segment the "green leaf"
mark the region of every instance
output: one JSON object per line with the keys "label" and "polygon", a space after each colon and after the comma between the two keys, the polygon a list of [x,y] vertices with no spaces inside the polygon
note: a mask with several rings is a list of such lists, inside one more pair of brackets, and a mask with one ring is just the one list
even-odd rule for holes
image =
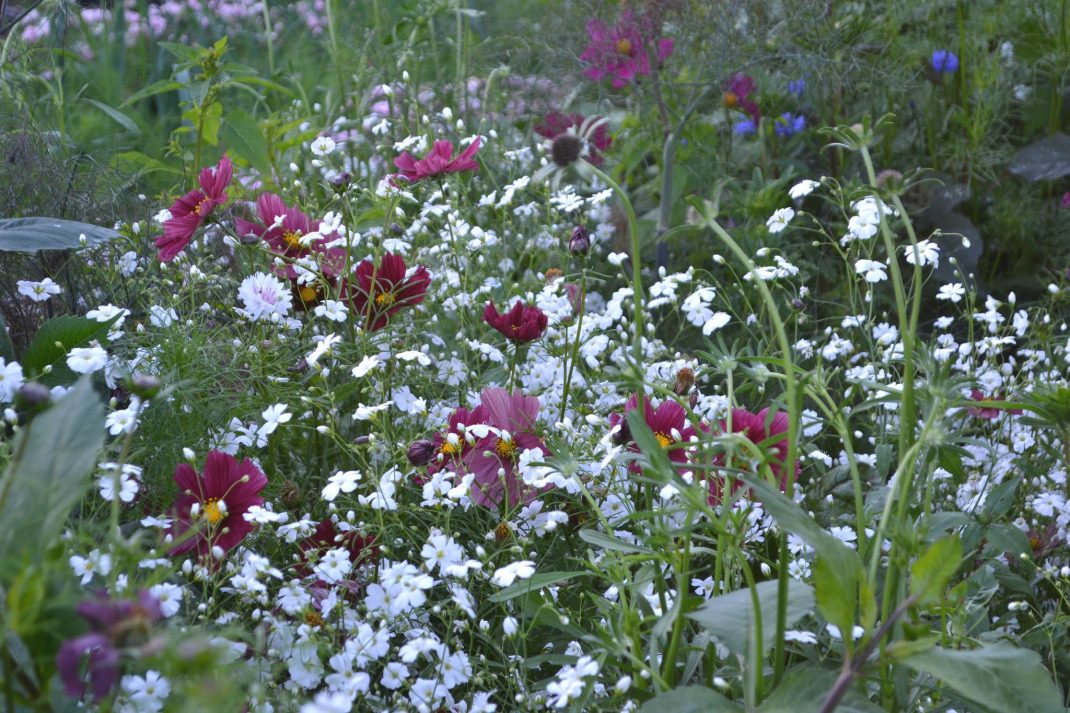
{"label": "green leaf", "polygon": [[[95,246],[109,242],[120,235],[117,231],[92,224],[47,217],[0,218],[0,251],[32,253],[43,250],[75,250],[88,246]],[[80,239],[84,234],[86,241],[84,246]]]}
{"label": "green leaf", "polygon": [[818,556],[815,563],[813,580],[818,610],[825,618],[842,632],[850,632],[854,626],[858,600],[858,586],[859,578],[856,571],[844,573],[836,569],[829,558]]}
{"label": "green leaf", "polygon": [[910,587],[911,595],[917,597],[919,605],[924,606],[937,603],[942,599],[944,590],[960,565],[962,557],[962,544],[960,538],[956,535],[934,542],[912,565]]}
{"label": "green leaf", "polygon": [[232,151],[243,158],[261,174],[268,175],[272,173],[267,148],[267,144],[254,117],[239,108],[233,108],[227,112],[224,124],[222,129],[224,141]]}
{"label": "green leaf", "polygon": [[136,136],[140,134],[140,129],[132,119],[121,112],[117,109],[101,102],[87,98],[83,98],[84,101],[99,109],[121,126],[129,133]]}
{"label": "green leaf", "polygon": [[568,572],[554,571],[555,572],[538,573],[526,580],[519,581],[488,597],[489,601],[497,603],[504,602],[527,593],[534,592],[542,588],[580,576],[587,574],[587,572],[581,571]]}
{"label": "green leaf", "polygon": [[652,550],[631,544],[611,535],[592,529],[587,528],[579,531],[579,537],[586,542],[595,546],[608,550],[621,552],[629,554],[653,554]]}
{"label": "green leaf", "polygon": [[12,448],[13,456],[0,480],[0,582],[10,582],[26,562],[40,562],[45,551],[61,534],[71,510],[91,486],[91,474],[104,438],[104,411],[100,400],[91,387],[89,378],[85,377],[55,405],[23,427],[16,436]]}
{"label": "green leaf", "polygon": [[74,382],[79,377],[66,364],[65,360],[70,349],[87,345],[94,340],[104,342],[112,325],[122,315],[118,315],[110,320],[103,322],[85,317],[65,316],[54,318],[45,322],[37,331],[23,355],[21,363],[27,375],[49,385],[64,384]]}
{"label": "green leaf", "polygon": [[1037,652],[1003,643],[999,643],[972,650],[953,650],[937,647],[902,659],[911,669],[933,676],[965,699],[997,713],[1066,713],[1061,696]]}
{"label": "green leaf", "polygon": [[[757,713],[819,713],[838,675],[836,671],[810,666],[802,665],[790,670],[779,687],[757,708]],[[870,702],[860,694],[852,690],[847,693],[836,708],[837,713],[881,713],[882,709],[877,705]]]}
{"label": "green leaf", "polygon": [[[751,589],[741,589],[725,595],[711,598],[696,610],[686,615],[713,634],[732,652],[744,657],[748,655],[750,643],[755,635],[756,621]],[[756,588],[762,627],[760,655],[772,646],[776,637],[777,584],[776,580],[757,583]],[[786,625],[790,625],[812,611],[815,602],[812,587],[791,578],[788,582],[788,607]]]}
{"label": "green leaf", "polygon": [[685,686],[662,693],[644,703],[639,709],[639,713],[738,713],[743,709],[712,689],[700,686]]}
{"label": "green leaf", "polygon": [[128,97],[119,107],[125,107],[144,99],[167,92],[183,89],[186,85],[180,82],[168,79],[155,82],[145,87]]}
{"label": "green leaf", "polygon": [[120,170],[130,173],[134,173],[145,174],[153,172],[161,172],[175,174],[179,174],[180,171],[158,160],[138,151],[129,151],[119,153],[116,157],[119,163]]}
{"label": "green leaf", "polygon": [[674,470],[672,462],[653,432],[646,423],[642,411],[638,409],[633,409],[627,413],[627,422],[631,433],[641,453],[641,459],[653,473],[658,474],[665,478],[670,478]]}

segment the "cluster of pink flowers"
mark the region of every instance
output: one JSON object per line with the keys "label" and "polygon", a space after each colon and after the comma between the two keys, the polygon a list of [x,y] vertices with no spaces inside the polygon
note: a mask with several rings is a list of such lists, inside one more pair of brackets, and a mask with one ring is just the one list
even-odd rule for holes
{"label": "cluster of pink flowers", "polygon": [[585,76],[596,81],[609,77],[614,88],[622,88],[635,81],[639,77],[651,74],[651,60],[660,64],[674,52],[674,41],[670,38],[660,38],[660,23],[651,12],[638,15],[626,8],[620,15],[617,23],[612,26],[597,18],[589,19],[586,28],[590,42],[579,58],[588,65],[584,72]]}

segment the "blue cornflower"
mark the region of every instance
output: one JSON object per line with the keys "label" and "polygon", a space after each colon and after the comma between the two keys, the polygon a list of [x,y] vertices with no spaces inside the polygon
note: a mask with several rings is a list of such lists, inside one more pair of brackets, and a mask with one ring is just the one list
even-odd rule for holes
{"label": "blue cornflower", "polygon": [[790,82],[787,84],[788,93],[800,99],[806,88],[806,80],[801,78]]}
{"label": "blue cornflower", "polygon": [[931,61],[932,67],[937,73],[944,74],[953,74],[959,69],[959,60],[955,53],[949,50],[937,50],[932,53]]}
{"label": "blue cornflower", "polygon": [[794,115],[789,112],[786,112],[778,117],[774,123],[775,132],[779,136],[786,138],[790,137],[804,130],[806,126],[806,120],[804,115]]}
{"label": "blue cornflower", "polygon": [[757,129],[756,122],[752,119],[748,118],[736,122],[733,126],[733,129],[736,134],[743,136],[755,134]]}

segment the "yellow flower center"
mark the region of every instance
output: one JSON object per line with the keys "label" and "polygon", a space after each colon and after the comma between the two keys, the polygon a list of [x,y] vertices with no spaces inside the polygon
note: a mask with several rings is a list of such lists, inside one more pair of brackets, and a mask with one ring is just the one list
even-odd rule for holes
{"label": "yellow flower center", "polygon": [[208,520],[209,524],[214,526],[220,522],[225,516],[222,509],[220,507],[220,499],[208,499],[204,506],[204,517]]}
{"label": "yellow flower center", "polygon": [[662,448],[666,448],[673,443],[673,439],[665,434],[660,432],[656,432],[655,436],[659,444]]}
{"label": "yellow flower center", "polygon": [[616,46],[616,52],[621,55],[630,56],[632,52],[632,44],[631,40],[625,37],[617,39]]}
{"label": "yellow flower center", "polygon": [[282,238],[287,247],[293,249],[301,248],[300,238],[302,234],[298,231],[285,231]]}
{"label": "yellow flower center", "polygon": [[514,443],[510,441],[506,441],[502,439],[498,439],[495,448],[495,452],[501,459],[506,460],[512,459],[515,456],[517,449]]}
{"label": "yellow flower center", "polygon": [[206,215],[208,211],[204,209],[205,204],[208,203],[208,199],[205,198],[197,204],[193,212],[198,215]]}
{"label": "yellow flower center", "polygon": [[302,301],[307,303],[316,300],[318,296],[318,292],[316,288],[312,286],[306,285],[299,288],[298,293]]}
{"label": "yellow flower center", "polygon": [[448,441],[445,441],[440,448],[440,452],[445,455],[450,456],[455,455],[459,451],[459,447],[453,444]]}
{"label": "yellow flower center", "polygon": [[377,305],[384,306],[392,305],[396,301],[396,297],[392,293],[386,292],[381,292],[375,296],[375,301]]}
{"label": "yellow flower center", "polygon": [[723,101],[724,105],[728,108],[733,108],[737,106],[739,100],[738,95],[731,91],[726,91],[723,95]]}

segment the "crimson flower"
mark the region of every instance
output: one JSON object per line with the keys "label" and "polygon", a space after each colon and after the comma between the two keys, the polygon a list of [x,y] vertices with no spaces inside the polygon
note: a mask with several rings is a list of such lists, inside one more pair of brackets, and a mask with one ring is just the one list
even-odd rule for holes
{"label": "crimson flower", "polygon": [[485,308],[483,318],[486,323],[501,333],[507,338],[517,344],[532,342],[542,336],[548,326],[548,316],[536,306],[526,304],[518,299],[512,308],[504,314],[498,312],[493,303],[488,303]]}
{"label": "crimson flower", "polygon": [[[993,420],[999,417],[1000,412],[1005,409],[1000,409],[989,407],[978,407],[969,407],[968,413],[972,416],[986,420]],[[1005,400],[1003,397],[995,396],[986,397],[983,392],[977,389],[971,389],[970,401],[1001,401]],[[1022,409],[1009,409],[1008,412],[1013,415],[1021,415]]]}
{"label": "crimson flower", "polygon": [[327,518],[319,523],[314,533],[299,544],[301,563],[298,568],[302,575],[307,575],[311,571],[307,564],[315,561],[325,551],[337,548],[343,548],[347,551],[349,561],[355,565],[376,560],[378,556],[378,548],[373,535],[364,535],[356,530],[339,531],[331,519]]}
{"label": "crimson flower", "polygon": [[171,218],[164,222],[164,235],[155,239],[155,244],[159,251],[159,259],[164,262],[169,262],[190,243],[198,229],[214,208],[226,202],[228,198],[226,189],[232,177],[233,167],[229,158],[225,154],[215,168],[204,168],[201,172],[199,178],[201,189],[191,191],[174,202],[170,209]]}
{"label": "crimson flower", "polygon": [[[765,408],[755,414],[744,409],[732,409],[731,431],[726,420],[720,422],[721,432],[740,434],[769,453],[770,467],[781,489],[785,488],[788,475],[783,465],[787,457],[788,445],[787,435],[789,419],[787,413],[777,411],[767,423],[769,409]],[[724,480],[721,476],[711,474],[708,478],[710,491],[709,503],[713,506],[720,505],[723,496]],[[723,454],[715,459],[714,464],[720,466],[725,465],[725,458]],[[732,487],[733,494],[742,486],[742,481],[737,478]],[[796,460],[795,467],[795,477],[800,473],[800,465]]]}
{"label": "crimson flower", "polygon": [[93,600],[82,601],[75,610],[90,626],[90,632],[63,642],[58,651],[56,661],[58,673],[68,695],[79,700],[86,694],[86,685],[79,669],[82,656],[88,653],[88,676],[94,700],[98,702],[107,696],[117,682],[120,674],[121,648],[147,640],[150,626],[163,618],[160,603],[149,590],[142,590],[136,600],[112,600],[102,593]]}
{"label": "crimson flower", "polygon": [[761,117],[761,113],[757,104],[750,97],[757,89],[756,81],[751,77],[742,73],[736,73],[728,80],[723,97],[725,105],[729,108],[740,108],[757,124]]}
{"label": "crimson flower", "polygon": [[636,77],[649,75],[651,70],[647,47],[652,46],[657,63],[662,62],[674,52],[674,41],[670,38],[655,38],[659,29],[649,17],[636,18],[630,10],[624,10],[617,24],[611,27],[600,19],[591,18],[585,27],[591,41],[579,58],[589,65],[583,75],[597,82],[608,76],[612,78],[612,86],[619,89],[634,81]]}
{"label": "crimson flower", "polygon": [[471,493],[472,502],[485,507],[496,508],[505,500],[507,507],[512,508],[535,498],[535,490],[527,486],[517,476],[517,461],[524,450],[538,450],[545,456],[550,452],[534,432],[540,402],[536,396],[524,396],[519,390],[511,394],[502,388],[488,388],[483,390],[479,409],[483,409],[483,424],[491,428],[484,437],[480,438],[463,458],[464,465],[474,476]]}
{"label": "crimson flower", "polygon": [[477,137],[459,156],[453,157],[454,146],[449,140],[436,140],[429,154],[421,159],[416,159],[406,151],[394,159],[395,166],[401,171],[401,175],[411,183],[427,178],[446,174],[479,169],[479,165],[473,158],[480,148],[481,137]]}
{"label": "crimson flower", "polygon": [[206,457],[203,475],[197,473],[193,467],[184,463],[177,466],[173,476],[181,491],[175,503],[175,521],[169,534],[176,540],[192,528],[199,528],[197,534],[171,549],[171,555],[187,553],[195,549],[201,557],[207,557],[216,545],[226,552],[235,547],[255,526],[242,517],[253,506],[263,505],[264,499],[258,496],[268,482],[265,476],[248,458],[239,464],[231,455],[213,449]]}
{"label": "crimson flower", "polygon": [[[655,410],[648,396],[644,401],[644,421],[654,434],[658,442],[667,452],[668,457],[675,463],[684,464],[688,463],[688,455],[685,449],[678,444],[688,444],[696,431],[687,419],[687,413],[683,406],[671,399],[666,399]],[[638,408],[638,395],[633,395],[626,404],[624,414],[614,413],[610,415],[610,426],[620,426],[621,443],[632,441],[626,418],[628,413]],[[641,471],[639,464],[633,461],[629,470],[637,473]],[[633,442],[629,450],[639,452],[638,448]]]}
{"label": "crimson flower", "polygon": [[431,280],[430,273],[422,265],[409,270],[401,256],[385,252],[378,266],[369,258],[362,261],[355,269],[355,282],[347,281],[343,289],[355,313],[364,316],[366,329],[370,331],[379,330],[388,324],[391,316],[403,308],[414,306],[424,301]]}
{"label": "crimson flower", "polygon": [[542,123],[535,126],[533,131],[551,142],[551,152],[556,164],[567,163],[559,159],[563,158],[554,154],[555,148],[559,154],[562,148],[568,145],[558,141],[559,137],[566,140],[578,136],[586,141],[586,151],[582,153],[585,160],[596,166],[602,165],[603,159],[601,152],[607,151],[612,143],[612,138],[608,133],[607,122],[596,116],[589,120],[579,113],[565,114],[559,111],[553,111],[546,115]]}

